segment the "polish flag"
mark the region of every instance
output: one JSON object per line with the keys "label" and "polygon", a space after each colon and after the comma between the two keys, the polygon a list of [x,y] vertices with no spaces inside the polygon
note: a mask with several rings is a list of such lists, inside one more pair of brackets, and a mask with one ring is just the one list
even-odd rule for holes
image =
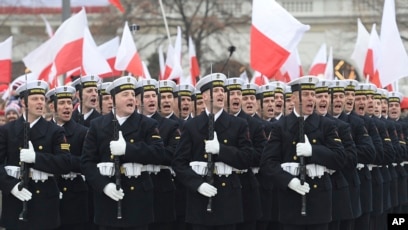
{"label": "polish flag", "polygon": [[143,66],[135,44],[127,22],[126,22],[124,27],[121,41],[116,58],[115,65],[115,69],[122,71],[127,71],[131,73],[135,76],[143,76]]}
{"label": "polish flag", "polygon": [[40,77],[39,79],[44,80],[51,84],[54,82],[55,77],[68,71],[74,69],[82,64],[82,53],[84,30],[88,24],[85,9],[82,10],[65,21],[61,25],[50,39],[24,57],[23,61],[27,68]]}
{"label": "polish flag", "polygon": [[310,68],[309,71],[309,75],[320,76],[324,76],[324,72],[326,67],[327,57],[327,50],[326,45],[324,42],[320,47],[317,53],[314,58]]}
{"label": "polish flag", "polygon": [[159,76],[160,74],[159,78],[160,80],[164,80],[163,77],[164,77],[165,65],[164,59],[163,48],[161,44],[158,49],[159,63],[160,71]]}
{"label": "polish flag", "polygon": [[109,0],[110,3],[114,6],[120,11],[123,13],[125,12],[124,8],[120,1],[121,0]]}
{"label": "polish flag", "polygon": [[266,76],[261,73],[257,71],[255,71],[253,76],[250,82],[250,83],[255,84],[259,86],[261,86],[266,84],[270,81],[269,80]]}
{"label": "polish flag", "polygon": [[12,36],[8,37],[5,41],[0,43],[0,51],[1,49],[0,56],[0,84],[8,84],[11,82],[12,62],[12,46],[13,38]]}
{"label": "polish flag", "polygon": [[118,51],[120,41],[119,37],[116,36],[116,37],[98,46],[99,51],[106,60],[111,68],[112,72],[108,74],[103,74],[99,75],[99,77],[104,78],[104,77],[121,76],[121,71],[115,69],[114,67],[116,59],[116,55]]}
{"label": "polish flag", "polygon": [[179,85],[185,85],[187,84],[192,85],[192,78],[189,76],[183,76],[179,78],[178,86]]}
{"label": "polish flag", "polygon": [[244,69],[240,75],[241,76],[239,76],[241,80],[245,83],[249,83],[249,79],[247,73],[247,71],[245,69],[244,67]]}
{"label": "polish flag", "polygon": [[269,78],[272,78],[284,63],[289,56],[291,51],[295,49],[306,31],[310,29],[310,25],[304,25],[297,20],[274,0],[253,0],[252,18],[250,52],[250,62],[253,69],[261,72]]}
{"label": "polish flag", "polygon": [[354,60],[355,64],[360,75],[363,75],[364,66],[366,55],[368,48],[368,44],[370,39],[370,35],[366,28],[364,26],[359,18],[358,18],[357,22],[358,28],[357,38],[353,53],[352,52],[351,59]]}
{"label": "polish flag", "polygon": [[381,31],[381,46],[380,44],[381,52],[380,75],[380,80],[382,85],[388,85],[392,83],[396,82],[401,78],[408,76],[408,58],[406,50],[404,46],[397,26],[395,12],[395,5],[394,0],[385,0],[384,4],[382,20]]}
{"label": "polish flag", "polygon": [[45,19],[44,15],[41,15],[41,17],[43,20],[45,24],[45,31],[49,37],[50,38],[52,37],[54,33],[53,34],[53,30],[50,24],[46,18]]}
{"label": "polish flag", "polygon": [[182,38],[181,29],[178,25],[177,30],[177,35],[175,43],[174,48],[170,45],[169,44],[166,60],[165,70],[164,74],[164,78],[165,80],[172,79],[176,79],[181,77],[182,75],[181,58]]}
{"label": "polish flag", "polygon": [[149,71],[145,62],[143,61],[142,60],[143,70],[144,75],[143,78],[146,79],[152,79]]}
{"label": "polish flag", "polygon": [[[102,56],[107,62],[111,70],[112,71],[106,72],[108,73],[103,73],[103,71],[97,71],[102,73],[103,74],[99,74],[99,77],[103,78],[115,76],[119,76],[122,74],[121,71],[115,70],[114,67],[115,62],[120,40],[119,41],[119,37],[116,37],[104,43],[97,47],[99,55],[103,55]],[[87,74],[86,72],[87,72],[84,68],[84,64],[82,64],[82,66],[67,72],[67,78],[73,76],[79,76]],[[92,56],[87,55],[89,60],[89,64],[93,64],[92,57]],[[85,58],[86,53],[84,53],[82,58]],[[93,65],[97,66],[99,65],[95,64]],[[101,65],[105,66],[105,63]],[[90,71],[93,72],[97,72],[95,71]],[[85,48],[84,46],[84,50],[86,50]],[[85,40],[84,43],[85,45]],[[92,51],[95,52],[97,51]],[[67,83],[66,81],[65,84]]]}
{"label": "polish flag", "polygon": [[200,69],[197,58],[196,54],[195,45],[190,35],[189,38],[189,50],[190,68],[190,75],[193,87],[194,86],[196,85],[196,78],[200,76]]}
{"label": "polish flag", "polygon": [[82,56],[83,57],[82,64],[82,68],[84,72],[85,75],[100,75],[107,74],[112,76],[112,71],[107,61],[103,55],[102,55],[97,46],[90,32],[88,27],[86,27],[84,33],[83,51]]}
{"label": "polish flag", "polygon": [[32,73],[26,73],[28,74],[21,75],[15,79],[10,83],[9,84],[8,90],[4,92],[3,96],[2,94],[2,99],[6,101],[7,100],[10,98],[10,95],[13,95],[15,90],[20,86],[25,83],[31,81],[37,80],[38,78],[38,76]]}
{"label": "polish flag", "polygon": [[327,62],[324,73],[324,78],[328,80],[333,80],[335,79],[334,76],[333,58],[333,54],[332,47],[330,47]]}
{"label": "polish flag", "polygon": [[289,82],[302,76],[303,72],[301,63],[297,48],[290,54],[290,56],[289,57],[284,64],[280,69],[280,77],[277,77],[276,80],[284,82]]}
{"label": "polish flag", "polygon": [[371,82],[377,86],[377,88],[381,88],[381,85],[379,73],[379,65],[381,48],[380,39],[376,30],[376,24],[373,24],[372,28],[368,45],[368,49],[366,53],[366,55],[363,72],[367,82]]}

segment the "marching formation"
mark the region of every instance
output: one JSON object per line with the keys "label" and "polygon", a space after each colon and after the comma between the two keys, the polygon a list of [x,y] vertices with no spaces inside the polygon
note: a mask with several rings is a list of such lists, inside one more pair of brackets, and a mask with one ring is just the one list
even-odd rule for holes
{"label": "marching formation", "polygon": [[112,82],[104,82],[96,75],[81,76],[70,85],[48,89],[48,83],[40,80],[28,81],[14,91],[19,100],[6,109],[20,115],[0,127],[0,188],[2,192],[2,212],[0,226],[10,229],[66,229],[207,230],[288,230],[313,229],[320,230],[387,229],[387,213],[408,213],[408,152],[406,144],[408,121],[401,117],[402,94],[395,92],[389,92],[369,83],[360,83],[354,80],[327,80],[313,76],[304,76],[287,83],[276,81],[261,86],[244,82],[239,78],[227,78],[223,73],[212,73],[201,78],[196,85],[179,85],[170,80],[138,79],[132,76],[119,77]]}

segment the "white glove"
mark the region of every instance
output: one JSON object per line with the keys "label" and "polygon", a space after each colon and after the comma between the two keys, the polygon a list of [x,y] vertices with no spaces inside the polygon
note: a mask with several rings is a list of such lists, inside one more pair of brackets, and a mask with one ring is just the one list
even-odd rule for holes
{"label": "white glove", "polygon": [[217,188],[205,182],[201,184],[197,190],[199,193],[207,197],[212,197],[216,195],[217,193]]}
{"label": "white glove", "polygon": [[218,154],[219,154],[220,145],[217,138],[217,134],[214,130],[214,136],[213,140],[209,140],[205,141],[205,149],[207,153]]}
{"label": "white glove", "polygon": [[307,136],[308,135],[304,135],[305,139],[305,143],[297,143],[296,148],[297,157],[298,156],[303,156],[308,157],[312,156],[312,147]]}
{"label": "white glove", "polygon": [[103,191],[107,196],[116,201],[121,200],[123,199],[124,195],[123,189],[118,190],[117,191],[116,186],[114,183],[111,183],[107,184],[103,190]]}
{"label": "white glove", "polygon": [[295,177],[289,182],[288,187],[294,191],[302,195],[304,195],[310,191],[310,188],[308,183],[304,182],[304,183],[302,186],[299,179]]}
{"label": "white glove", "polygon": [[11,191],[11,194],[15,196],[17,198],[22,201],[27,201],[31,200],[32,197],[32,193],[28,190],[26,188],[22,188],[21,192],[18,188],[19,183],[17,183],[13,188]]}
{"label": "white glove", "polygon": [[20,161],[27,163],[35,163],[35,159],[36,155],[31,141],[29,141],[29,148],[27,149],[24,148],[20,150]]}
{"label": "white glove", "polygon": [[119,156],[124,155],[126,150],[126,143],[124,137],[123,139],[122,131],[119,131],[119,138],[116,142],[115,140],[110,142],[110,148],[112,155]]}

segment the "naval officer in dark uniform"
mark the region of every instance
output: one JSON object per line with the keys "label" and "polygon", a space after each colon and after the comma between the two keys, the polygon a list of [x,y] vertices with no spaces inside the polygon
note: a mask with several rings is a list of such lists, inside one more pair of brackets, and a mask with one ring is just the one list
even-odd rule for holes
{"label": "naval officer in dark uniform", "polygon": [[[279,219],[282,230],[291,230],[314,229],[325,230],[332,219],[332,185],[327,170],[340,170],[344,163],[345,155],[341,139],[338,136],[334,122],[327,118],[314,114],[315,96],[315,85],[319,79],[312,76],[304,76],[289,83],[293,93],[292,98],[295,105],[294,110],[290,115],[283,117],[273,125],[269,140],[264,150],[261,161],[261,172],[272,177],[276,185],[279,189],[278,193],[279,199]],[[306,178],[303,185],[299,178],[299,157],[304,157],[306,166]],[[306,195],[306,215],[301,215],[302,195]],[[305,143],[299,142],[299,134],[303,130]],[[304,129],[300,130],[299,121],[304,117]]]}
{"label": "naval officer in dark uniform", "polygon": [[252,153],[251,167],[245,170],[235,171],[238,173],[242,186],[242,195],[244,215],[244,222],[237,225],[237,230],[256,230],[256,221],[261,217],[262,213],[259,185],[257,178],[255,176],[259,170],[259,163],[263,149],[266,143],[266,137],[264,131],[263,121],[259,119],[254,118],[250,115],[245,113],[241,108],[241,103],[243,91],[244,91],[246,95],[251,94],[255,96],[256,92],[256,88],[242,89],[243,81],[239,78],[228,78],[225,82],[225,100],[228,113],[237,117],[241,118],[247,122],[249,127],[249,134],[252,144]]}
{"label": "naval officer in dark uniform", "polygon": [[60,201],[61,226],[57,229],[62,230],[86,230],[89,219],[88,202],[88,187],[85,181],[80,168],[80,158],[82,153],[83,141],[84,140],[88,129],[84,126],[76,122],[72,118],[73,104],[72,100],[75,95],[75,88],[70,86],[60,86],[48,91],[46,95],[49,108],[54,114],[51,122],[63,127],[65,131],[65,135],[70,146],[71,155],[71,166],[69,174],[58,175],[57,179],[59,188],[62,194],[62,198]]}
{"label": "naval officer in dark uniform", "polygon": [[[355,171],[355,167],[357,163],[357,158],[355,145],[350,133],[350,125],[347,123],[340,120],[336,120],[333,116],[329,114],[329,110],[334,110],[334,106],[332,105],[330,91],[335,90],[334,88],[330,89],[330,87],[336,83],[324,79],[320,79],[315,88],[316,96],[315,112],[319,115],[326,117],[335,121],[339,136],[341,138],[345,151],[345,165],[339,170],[329,170],[329,172],[332,184],[332,208],[333,212],[332,217],[332,221],[329,225],[329,230],[340,230],[341,222],[344,222],[353,218],[352,201],[349,188],[350,188],[353,181],[348,181],[343,173],[346,171],[354,170],[356,176],[357,176],[357,172]],[[342,87],[344,97],[344,86],[343,89]],[[352,194],[358,196],[360,194]]]}
{"label": "naval officer in dark uniform", "polygon": [[[36,80],[28,82],[17,88],[16,93],[21,97],[23,108],[27,110],[20,118],[5,125],[0,127],[0,165],[0,188],[2,191],[2,207],[1,226],[7,229],[55,229],[60,225],[59,204],[60,194],[55,176],[59,174],[69,173],[70,169],[70,165],[69,145],[66,141],[63,128],[59,127],[53,123],[46,121],[42,116],[45,110],[45,94],[48,89],[48,83]],[[20,176],[22,172],[19,165],[23,162],[29,171],[29,176],[26,187],[19,189],[18,186],[21,181]],[[27,201],[27,221],[19,220],[19,215],[23,208],[23,201]],[[30,126],[26,137],[24,135],[24,125]],[[28,148],[23,148],[25,138],[28,142]]]}
{"label": "naval officer in dark uniform", "polygon": [[[346,81],[337,80],[332,82],[330,91],[331,103],[329,111],[332,117],[338,119],[339,135],[342,139],[345,149],[347,154],[345,164],[341,171],[348,183],[349,195],[352,212],[351,218],[344,218],[340,223],[339,229],[344,230],[350,230],[354,229],[354,220],[362,214],[360,198],[360,181],[356,167],[358,160],[357,154],[358,150],[355,141],[359,141],[360,137],[355,138],[356,134],[354,131],[355,127],[349,123],[340,119],[341,115],[348,116],[344,113],[345,99],[345,88],[348,86]],[[341,205],[342,200],[337,201],[333,200],[333,202],[337,202]],[[338,183],[338,187],[342,188],[342,183]],[[342,128],[346,123],[348,127]],[[347,139],[351,137],[351,141]],[[341,136],[349,137],[345,138]]]}
{"label": "naval officer in dark uniform", "polygon": [[[197,83],[197,87],[202,93],[206,107],[206,111],[186,122],[182,131],[181,139],[176,151],[172,165],[176,175],[187,188],[187,198],[186,221],[192,224],[194,230],[234,230],[236,225],[243,221],[241,185],[238,175],[233,171],[246,169],[250,167],[252,155],[247,123],[243,120],[227,114],[224,110],[224,83],[226,76],[221,73],[213,73],[204,77]],[[206,179],[208,167],[208,154],[212,154],[212,159],[215,165],[213,183]],[[214,139],[209,140],[209,132],[214,135]],[[207,209],[211,199],[211,209]],[[215,123],[210,120],[213,115]]]}
{"label": "naval officer in dark uniform", "polygon": [[98,84],[100,80],[97,75],[89,75],[87,76],[83,76],[75,80],[71,85],[76,88],[77,92],[77,97],[79,100],[79,104],[74,111],[72,115],[73,120],[89,128],[91,120],[101,115],[96,109],[98,106]]}
{"label": "naval officer in dark uniform", "polygon": [[[94,219],[96,224],[100,225],[100,229],[126,229],[147,230],[148,224],[153,222],[153,184],[149,174],[147,165],[160,165],[163,159],[164,147],[158,129],[158,125],[156,121],[139,114],[135,110],[136,105],[134,88],[137,80],[131,76],[125,76],[114,81],[107,89],[114,99],[114,108],[111,113],[99,117],[92,121],[84,143],[83,154],[81,158],[81,167],[86,178],[93,188],[95,211]],[[119,190],[115,184],[115,172],[114,161],[115,157],[119,157],[121,172],[120,178],[121,184]],[[118,200],[122,200],[122,218],[118,218]],[[118,140],[113,140],[116,130],[118,135]]]}
{"label": "naval officer in dark uniform", "polygon": [[[150,175],[152,179],[154,187],[154,222],[149,225],[149,230],[171,230],[176,219],[175,206],[175,187],[172,176],[171,162],[174,156],[175,150],[180,139],[180,132],[178,128],[178,123],[170,119],[166,119],[159,114],[157,110],[158,106],[158,98],[157,91],[159,90],[157,81],[153,79],[144,79],[137,82],[135,91],[136,93],[136,100],[138,107],[144,109],[140,113],[157,121],[160,134],[164,144],[165,150],[163,157],[163,163],[159,165],[154,165],[154,171]],[[163,90],[169,90],[169,88],[163,88]],[[138,106],[142,104],[144,106]]]}

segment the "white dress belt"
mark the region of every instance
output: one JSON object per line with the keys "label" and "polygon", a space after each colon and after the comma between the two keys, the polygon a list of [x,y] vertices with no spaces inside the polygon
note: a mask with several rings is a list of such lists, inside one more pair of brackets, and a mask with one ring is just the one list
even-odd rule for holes
{"label": "white dress belt", "polygon": [[[329,172],[333,173],[336,171],[334,170],[328,169],[324,166],[323,166],[316,164],[307,164],[306,167],[306,175],[313,179],[316,177],[321,178],[324,174],[325,172],[329,173]],[[286,163],[282,163],[281,166],[283,170],[295,176],[299,176],[300,170],[299,163],[295,162],[288,162]]]}
{"label": "white dress belt", "polygon": [[[224,176],[228,177],[230,175],[234,172],[239,174],[246,173],[248,169],[242,170],[240,170],[226,164],[222,162],[215,162],[214,165],[214,174],[220,176]],[[199,175],[203,176],[207,175],[208,170],[207,166],[208,162],[194,161],[190,162],[190,166],[194,172],[198,174]]]}
{"label": "white dress belt", "polygon": [[[163,169],[169,169],[172,173],[173,175],[174,171],[169,166],[157,165],[147,164],[149,165],[144,165],[137,163],[125,163],[120,166],[121,174],[123,174],[129,178],[134,177],[136,178],[140,176],[142,172],[154,173],[156,174],[162,170]],[[102,162],[97,164],[97,166],[101,175],[111,177],[115,175],[115,170],[114,163],[112,162]]]}
{"label": "white dress belt", "polygon": [[[29,177],[37,183],[39,181],[44,182],[49,179],[48,178],[53,176],[53,174],[48,173],[38,170],[31,168],[30,167]],[[10,176],[11,176],[17,179],[21,179],[21,168],[17,166],[5,166],[6,173]]]}

